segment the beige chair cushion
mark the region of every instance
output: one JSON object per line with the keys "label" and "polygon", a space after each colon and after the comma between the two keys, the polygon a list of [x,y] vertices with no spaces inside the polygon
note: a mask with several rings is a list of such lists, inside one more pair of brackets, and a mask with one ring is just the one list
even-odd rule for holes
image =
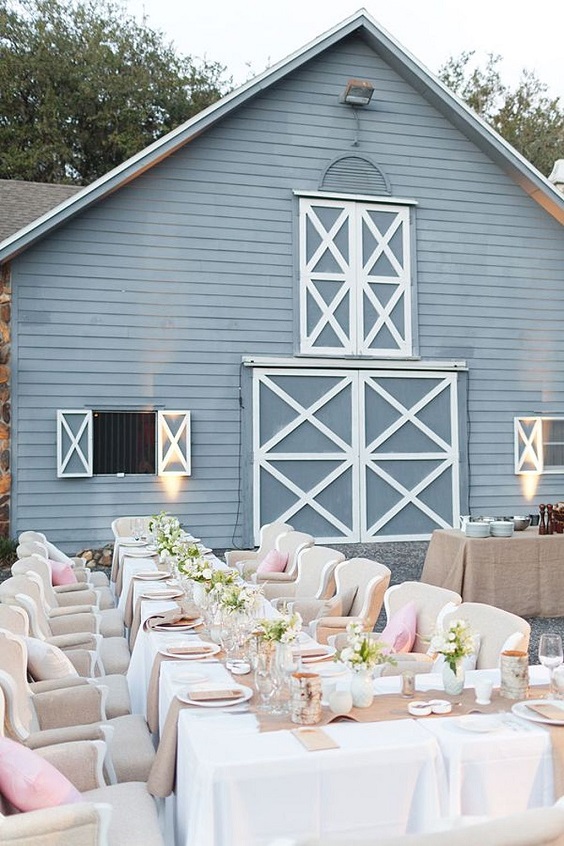
{"label": "beige chair cushion", "polygon": [[101,640],[99,647],[100,655],[104,668],[105,674],[125,674],[129,666],[130,656],[129,647],[125,638],[119,637],[106,637]]}
{"label": "beige chair cushion", "polygon": [[84,792],[83,796],[89,802],[100,802],[109,803],[113,810],[111,818],[109,834],[109,846],[165,846],[159,826],[154,799],[148,794],[145,783],[129,782]]}
{"label": "beige chair cushion", "polygon": [[111,608],[100,612],[100,634],[104,637],[124,637],[124,621],[122,611],[116,608]]}
{"label": "beige chair cushion", "polygon": [[110,742],[110,752],[118,782],[141,781],[146,783],[154,760],[155,752],[151,738],[144,718],[139,715],[129,715],[112,719],[110,724],[114,730],[114,735]]}
{"label": "beige chair cushion", "polygon": [[67,805],[19,814],[0,819],[0,842],[5,846],[107,846],[121,846],[125,846],[126,841],[108,841],[107,837],[109,809],[107,805],[97,806],[87,802],[71,805]]}

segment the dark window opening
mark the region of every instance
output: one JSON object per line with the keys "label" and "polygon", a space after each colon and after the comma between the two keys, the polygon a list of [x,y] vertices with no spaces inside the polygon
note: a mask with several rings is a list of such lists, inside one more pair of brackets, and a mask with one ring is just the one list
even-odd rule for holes
{"label": "dark window opening", "polygon": [[156,474],[156,412],[109,412],[93,411],[93,471],[94,475],[123,473],[128,474]]}

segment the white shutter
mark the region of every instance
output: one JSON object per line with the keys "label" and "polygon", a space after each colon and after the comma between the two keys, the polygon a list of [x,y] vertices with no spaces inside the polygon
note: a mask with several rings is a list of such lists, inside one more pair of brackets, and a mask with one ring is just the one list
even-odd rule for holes
{"label": "white shutter", "polygon": [[158,467],[157,471],[159,476],[171,475],[180,476],[191,476],[191,438],[190,411],[158,411],[157,418],[157,447]]}
{"label": "white shutter", "polygon": [[543,455],[542,417],[526,417],[524,418],[514,418],[514,440],[515,474],[522,474],[533,473],[538,474],[543,473],[544,466]]}
{"label": "white shutter", "polygon": [[58,478],[91,477],[93,474],[92,410],[57,410],[57,474]]}

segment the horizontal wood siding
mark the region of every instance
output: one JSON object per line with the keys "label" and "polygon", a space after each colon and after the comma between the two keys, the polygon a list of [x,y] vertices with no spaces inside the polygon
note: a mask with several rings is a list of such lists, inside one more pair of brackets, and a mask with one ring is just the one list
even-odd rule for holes
{"label": "horizontal wood siding", "polygon": [[[242,355],[291,356],[296,349],[296,189],[317,190],[322,173],[335,156],[357,152],[374,160],[390,180],[394,197],[416,200],[417,335],[422,359],[465,359],[470,367],[468,405],[471,510],[475,513],[516,513],[529,509],[513,471],[513,417],[546,411],[564,413],[564,331],[564,231],[497,166],[357,37],[301,68],[144,175],[70,222],[13,262],[14,326],[14,531],[41,529],[68,548],[108,540],[113,516],[169,509],[212,546],[230,546],[244,519],[239,507],[240,425],[240,364]],[[182,480],[177,500],[168,499],[161,481],[153,477],[56,479],[55,409],[99,406],[184,408],[192,412],[192,477]],[[348,78],[368,78],[376,85],[372,105],[358,112],[360,146],[352,147],[356,131],[352,110],[337,101]],[[552,475],[540,481],[535,501],[564,498],[562,478]]]}

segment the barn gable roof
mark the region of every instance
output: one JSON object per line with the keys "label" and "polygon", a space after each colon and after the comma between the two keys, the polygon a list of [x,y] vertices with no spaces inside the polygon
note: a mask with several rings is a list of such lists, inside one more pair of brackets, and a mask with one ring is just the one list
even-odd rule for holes
{"label": "barn gable roof", "polygon": [[310,43],[210,106],[45,214],[0,243],[0,262],[9,260],[73,216],[117,190],[197,137],[233,111],[304,64],[352,34],[359,34],[397,72],[494,161],[529,195],[560,223],[564,224],[564,196],[530,163],[404,48],[363,9],[361,9]]}

